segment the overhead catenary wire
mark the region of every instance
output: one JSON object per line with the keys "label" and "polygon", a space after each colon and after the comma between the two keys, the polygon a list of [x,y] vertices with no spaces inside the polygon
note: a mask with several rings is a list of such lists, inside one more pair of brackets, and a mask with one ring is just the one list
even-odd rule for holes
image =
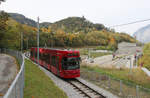
{"label": "overhead catenary wire", "polygon": [[132,22],[122,24],[111,26],[108,28],[117,27],[128,25],[138,23],[148,21],[150,21],[150,19],[143,19],[145,20],[141,20]]}

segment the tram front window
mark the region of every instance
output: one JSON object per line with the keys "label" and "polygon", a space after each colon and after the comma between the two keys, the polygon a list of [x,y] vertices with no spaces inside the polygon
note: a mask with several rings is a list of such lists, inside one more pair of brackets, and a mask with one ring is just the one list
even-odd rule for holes
{"label": "tram front window", "polygon": [[64,70],[68,70],[79,69],[80,65],[80,58],[67,58],[65,56],[62,60],[62,67]]}

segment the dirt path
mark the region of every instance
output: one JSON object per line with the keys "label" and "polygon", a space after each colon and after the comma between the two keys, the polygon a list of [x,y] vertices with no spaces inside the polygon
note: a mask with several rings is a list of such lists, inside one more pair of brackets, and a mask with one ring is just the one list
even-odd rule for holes
{"label": "dirt path", "polygon": [[15,58],[12,57],[8,55],[4,54],[0,54],[0,98],[3,98],[1,97],[5,94],[9,87],[15,77],[17,73],[17,66]]}

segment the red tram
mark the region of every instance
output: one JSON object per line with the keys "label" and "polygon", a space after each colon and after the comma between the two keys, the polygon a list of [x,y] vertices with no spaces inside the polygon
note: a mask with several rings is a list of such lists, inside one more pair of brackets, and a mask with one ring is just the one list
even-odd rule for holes
{"label": "red tram", "polygon": [[[75,78],[80,76],[80,56],[79,51],[65,50],[54,49],[44,48],[39,48],[39,64],[44,67],[46,68],[56,75],[57,75],[63,78]],[[37,62],[37,48],[31,48],[31,53],[30,57],[33,61]]]}

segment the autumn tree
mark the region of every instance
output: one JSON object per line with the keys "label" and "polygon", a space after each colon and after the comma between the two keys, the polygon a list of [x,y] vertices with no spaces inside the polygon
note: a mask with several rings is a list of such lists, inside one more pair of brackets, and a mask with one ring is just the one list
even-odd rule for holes
{"label": "autumn tree", "polygon": [[7,23],[9,15],[6,13],[2,11],[0,13],[0,41],[4,35],[5,32],[8,26],[7,27]]}

